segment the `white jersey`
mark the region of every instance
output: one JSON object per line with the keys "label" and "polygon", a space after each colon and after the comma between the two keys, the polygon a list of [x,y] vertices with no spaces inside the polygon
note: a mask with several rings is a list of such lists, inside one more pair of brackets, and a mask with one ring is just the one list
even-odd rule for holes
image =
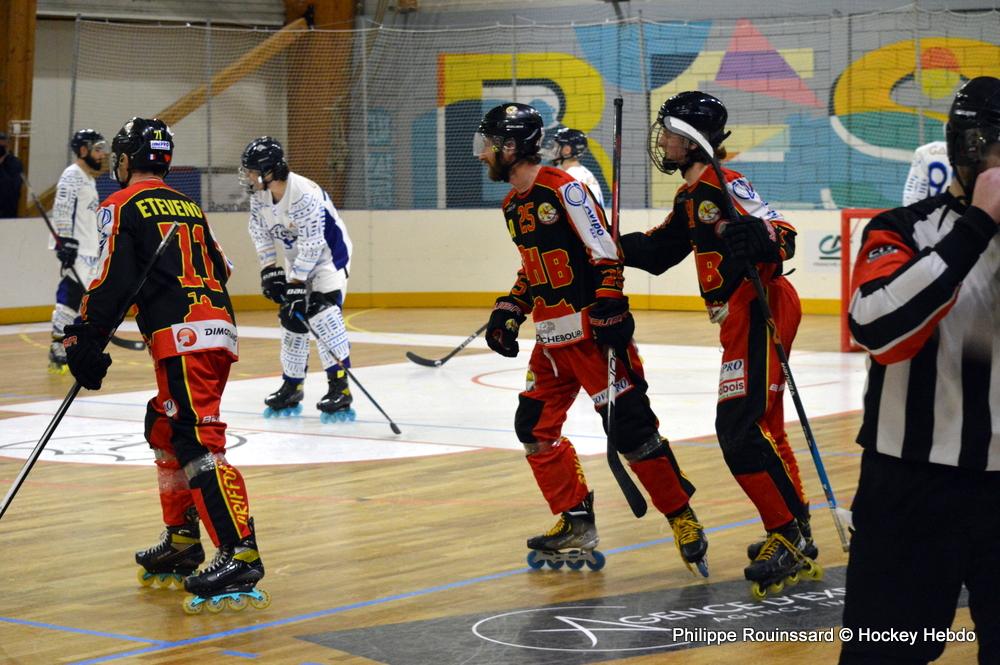
{"label": "white jersey", "polygon": [[947,145],[945,141],[936,141],[920,146],[915,150],[909,172],[904,186],[902,204],[907,206],[928,197],[937,195],[944,191],[950,183],[952,178],[952,171],[947,154]]}
{"label": "white jersey", "polygon": [[313,290],[327,292],[338,289],[343,292],[350,267],[352,244],[345,225],[327,193],[317,183],[295,173],[289,173],[286,190],[280,202],[274,203],[270,192],[266,190],[254,193],[251,197],[249,231],[256,248],[259,264],[263,267],[277,263],[277,243],[281,244],[285,259],[286,279],[312,283]]}
{"label": "white jersey", "polygon": [[563,169],[569,174],[578,181],[586,185],[602,208],[605,207],[602,190],[596,178],[591,171],[582,165],[576,165]]}
{"label": "white jersey", "polygon": [[[95,179],[75,162],[64,170],[58,181],[52,214],[52,221],[57,233],[62,237],[72,237],[79,242],[78,252],[80,256],[97,258],[101,255],[105,237],[98,224],[97,217],[99,202]],[[55,239],[49,238],[49,249],[55,249]]]}

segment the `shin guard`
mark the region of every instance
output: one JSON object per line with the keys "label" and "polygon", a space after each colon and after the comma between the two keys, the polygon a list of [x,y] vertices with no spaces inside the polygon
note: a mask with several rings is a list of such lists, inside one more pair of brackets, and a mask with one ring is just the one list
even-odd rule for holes
{"label": "shin guard", "polygon": [[296,333],[282,328],[282,343],[280,357],[284,377],[295,379],[304,379],[306,375],[307,364],[309,352],[309,334]]}
{"label": "shin guard", "polygon": [[531,468],[537,484],[554,515],[568,510],[585,499],[589,492],[583,470],[574,448],[568,439],[560,438],[547,450],[530,454],[526,458]]}
{"label": "shin guard", "polygon": [[340,307],[336,305],[331,305],[324,308],[309,318],[309,323],[318,340],[318,350],[321,361],[325,369],[343,363],[346,367],[350,367],[349,358],[350,348],[346,328]]}
{"label": "shin guard", "polygon": [[221,544],[232,545],[250,534],[249,523],[249,502],[244,480],[239,470],[229,464],[223,455],[209,453],[187,464],[184,468],[194,500],[207,530],[213,542],[217,547]]}

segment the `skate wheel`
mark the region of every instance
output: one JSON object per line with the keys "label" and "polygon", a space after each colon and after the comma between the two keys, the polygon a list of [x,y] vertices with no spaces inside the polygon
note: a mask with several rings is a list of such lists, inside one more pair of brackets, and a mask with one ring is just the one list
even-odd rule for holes
{"label": "skate wheel", "polygon": [[707,563],[707,560],[703,559],[696,562],[695,565],[698,571],[703,577],[708,578],[709,576],[709,571]]}
{"label": "skate wheel", "polygon": [[140,567],[137,571],[137,575],[136,576],[139,583],[144,587],[148,587],[152,586],[154,578],[153,574],[147,572],[144,568]]}
{"label": "skate wheel", "polygon": [[205,608],[209,613],[216,614],[220,613],[226,608],[228,599],[223,597],[213,597],[205,600],[203,604]]}
{"label": "skate wheel", "polygon": [[798,571],[786,577],[784,581],[785,585],[789,586],[793,586],[797,584],[801,581],[801,578]]}
{"label": "skate wheel", "polygon": [[255,609],[264,609],[270,606],[271,602],[270,594],[266,591],[258,589],[255,589],[249,597],[249,602]]}
{"label": "skate wheel", "polygon": [[245,595],[238,595],[233,597],[232,596],[225,599],[228,607],[234,611],[242,611],[250,604],[250,597]]}
{"label": "skate wheel", "polygon": [[356,412],[352,409],[348,409],[345,413],[345,421],[353,422],[356,418]]}
{"label": "skate wheel", "polygon": [[785,585],[783,581],[780,580],[771,584],[767,587],[767,591],[772,594],[777,594],[781,593],[784,589]]}
{"label": "skate wheel", "polygon": [[571,570],[578,571],[582,569],[585,564],[585,560],[578,560],[574,561],[567,561],[566,566]]}
{"label": "skate wheel", "polygon": [[48,369],[48,373],[55,375],[65,375],[68,371],[68,365],[64,365],[56,366],[50,365]]}
{"label": "skate wheel", "polygon": [[821,581],[824,576],[824,571],[821,565],[810,560],[802,571],[805,576],[810,579],[816,581]]}
{"label": "skate wheel", "polygon": [[600,552],[595,550],[590,553],[594,560],[593,561],[587,560],[586,565],[592,570],[599,570],[603,568],[606,562],[606,557]]}
{"label": "skate wheel", "polygon": [[547,563],[552,569],[557,570],[562,568],[564,564],[564,560],[549,560]]}
{"label": "skate wheel", "polygon": [[544,566],[545,562],[544,560],[540,560],[538,556],[538,552],[533,550],[527,556],[527,562],[530,568],[537,570],[540,569]]}
{"label": "skate wheel", "polygon": [[764,599],[767,595],[767,590],[758,583],[754,582],[751,586],[751,594],[754,599],[759,601]]}
{"label": "skate wheel", "polygon": [[185,613],[189,615],[196,615],[201,613],[205,604],[204,599],[194,595],[190,595],[185,599],[182,606]]}

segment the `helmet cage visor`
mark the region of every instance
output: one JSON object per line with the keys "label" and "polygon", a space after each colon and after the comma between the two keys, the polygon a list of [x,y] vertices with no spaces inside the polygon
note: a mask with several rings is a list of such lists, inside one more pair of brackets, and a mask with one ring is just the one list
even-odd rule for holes
{"label": "helmet cage visor", "polygon": [[473,139],[473,156],[478,157],[490,147],[494,153],[500,153],[505,149],[516,150],[516,141],[512,138],[505,138],[501,136],[493,136],[485,134],[482,130],[475,132]]}
{"label": "helmet cage visor", "polygon": [[1000,126],[989,125],[966,128],[957,130],[958,144],[954,157],[955,165],[976,167],[984,161],[991,147],[1000,141]]}
{"label": "helmet cage visor", "polygon": [[676,172],[683,165],[679,162],[670,160],[667,156],[666,151],[662,144],[661,140],[668,131],[662,123],[662,117],[651,125],[648,136],[648,153],[651,160],[658,170],[668,175]]}

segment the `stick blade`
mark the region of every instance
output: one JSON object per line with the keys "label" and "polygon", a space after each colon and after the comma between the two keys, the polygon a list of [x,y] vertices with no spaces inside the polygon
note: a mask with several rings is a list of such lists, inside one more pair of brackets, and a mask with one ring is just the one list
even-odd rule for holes
{"label": "stick blade", "polygon": [[394,422],[390,422],[390,427],[394,434],[398,435],[402,434],[400,429]]}
{"label": "stick blade", "polygon": [[119,347],[135,351],[142,351],[146,349],[146,344],[142,341],[137,341],[121,338],[116,336],[112,336],[110,342]]}
{"label": "stick blade", "polygon": [[419,365],[429,367],[438,367],[442,364],[442,360],[431,360],[420,356],[412,352],[409,351],[405,353],[407,359]]}

